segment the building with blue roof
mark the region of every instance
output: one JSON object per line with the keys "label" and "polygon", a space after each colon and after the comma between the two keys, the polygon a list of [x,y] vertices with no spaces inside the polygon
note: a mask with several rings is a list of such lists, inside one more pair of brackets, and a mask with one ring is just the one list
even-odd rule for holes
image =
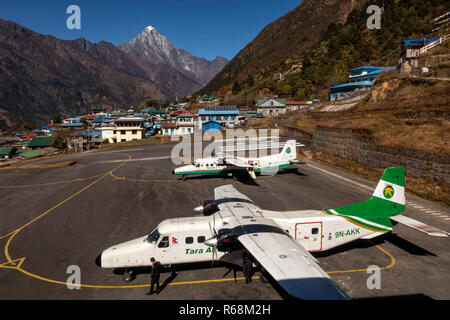
{"label": "building with blue roof", "polygon": [[237,106],[212,106],[210,107],[206,107],[198,111],[198,115],[202,124],[209,121],[215,121],[219,123],[223,126],[230,128],[232,128],[236,126],[238,122],[239,110]]}
{"label": "building with blue roof", "polygon": [[377,76],[382,72],[394,70],[397,69],[394,67],[388,68],[369,66],[363,66],[351,70],[349,75],[348,82],[330,87],[330,102],[349,102],[358,100],[369,90],[370,90]]}
{"label": "building with blue roof", "polygon": [[[417,58],[420,55],[427,52],[427,48],[431,47],[435,45],[427,46],[429,45],[438,42],[440,43],[443,40],[440,38],[425,38],[427,37],[419,39],[412,39],[402,40],[401,50],[400,67],[400,71],[403,73],[413,73],[422,69],[420,68],[425,66],[420,64]],[[428,46],[429,47],[425,48],[423,47]]]}

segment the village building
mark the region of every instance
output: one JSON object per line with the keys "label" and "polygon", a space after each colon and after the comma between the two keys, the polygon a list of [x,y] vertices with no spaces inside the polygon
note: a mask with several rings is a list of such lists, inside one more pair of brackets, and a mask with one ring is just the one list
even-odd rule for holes
{"label": "village building", "polygon": [[330,87],[330,102],[351,102],[359,100],[371,89],[377,76],[382,72],[388,71],[395,70],[395,68],[388,68],[369,66],[362,66],[364,67],[355,68],[351,70],[347,83],[337,85]]}
{"label": "village building", "polygon": [[219,102],[218,98],[215,96],[209,96],[211,97],[200,98],[198,102],[200,104],[218,104]]}
{"label": "village building", "polygon": [[144,126],[143,128],[144,119],[140,117],[129,116],[127,117],[122,117],[115,120],[114,124],[110,124],[97,128],[101,133],[102,140],[106,140],[110,143],[124,142],[141,140],[143,137]]}
{"label": "village building", "polygon": [[206,108],[198,110],[198,115],[202,125],[209,121],[214,121],[218,122],[222,126],[228,128],[234,128],[238,123],[239,110],[237,106],[211,106]]}
{"label": "village building", "polygon": [[16,153],[17,148],[13,146],[1,146],[0,149],[0,159],[8,160],[9,159]]}
{"label": "village building", "polygon": [[276,98],[266,98],[257,100],[256,105],[258,115],[264,117],[275,116],[280,114],[284,114],[286,111],[286,99],[282,98],[274,97]]}
{"label": "village building", "polygon": [[56,141],[56,137],[54,136],[35,136],[28,144],[28,149],[29,151],[36,150],[42,150],[45,148],[53,147],[54,146]]}

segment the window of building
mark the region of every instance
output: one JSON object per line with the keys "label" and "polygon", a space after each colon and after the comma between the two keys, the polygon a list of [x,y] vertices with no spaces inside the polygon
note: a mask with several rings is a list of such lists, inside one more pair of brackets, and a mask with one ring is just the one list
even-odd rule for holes
{"label": "window of building", "polygon": [[193,237],[186,237],[185,239],[185,243],[188,244],[192,244],[193,242]]}
{"label": "window of building", "polygon": [[137,134],[137,130],[132,130],[132,134],[134,135]]}
{"label": "window of building", "polygon": [[121,130],[121,134],[124,135],[126,134],[126,131],[125,130]]}

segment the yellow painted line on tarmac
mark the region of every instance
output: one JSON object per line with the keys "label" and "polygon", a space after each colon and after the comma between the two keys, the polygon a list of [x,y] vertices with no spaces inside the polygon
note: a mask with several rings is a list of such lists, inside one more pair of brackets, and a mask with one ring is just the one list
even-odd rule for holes
{"label": "yellow painted line on tarmac", "polygon": [[388,256],[391,260],[390,264],[384,267],[376,268],[355,269],[351,270],[345,270],[339,271],[341,270],[325,272],[328,274],[345,273],[361,272],[365,272],[369,270],[386,270],[391,268],[395,266],[396,262],[396,259],[394,258],[392,254],[391,254],[386,250],[382,248],[378,245],[375,246],[375,247],[382,251],[382,252]]}
{"label": "yellow painted line on tarmac", "polygon": [[[9,253],[9,247],[14,237],[25,228],[51,212],[63,204],[75,197],[101,180],[109,174],[117,179],[121,179],[113,174],[113,172],[123,166],[132,158],[127,153],[128,159],[113,169],[103,174],[97,179],[51,208],[35,218],[31,220],[19,228],[1,237],[0,239],[10,236],[4,248],[4,254],[7,260],[8,261],[0,265],[0,269],[14,269],[36,279],[51,283],[62,285],[69,285],[73,286],[75,284],[56,280],[49,279],[32,273],[26,270],[21,268],[23,263],[26,258],[12,259]],[[244,276],[237,278],[228,278],[179,282],[169,283],[170,286],[181,285],[217,283],[231,281],[245,280]],[[100,288],[111,289],[120,288],[124,289],[129,288],[136,288],[149,287],[149,284],[133,285],[100,285],[80,284],[80,287],[91,288]],[[396,262],[395,258],[388,252],[384,249],[377,245],[376,247],[391,258],[391,262],[387,267],[378,268],[381,270],[385,270],[393,267]],[[332,271],[326,272],[329,274],[338,273],[361,272],[367,271],[369,269],[356,269],[352,270]],[[259,277],[255,275],[254,279],[258,279]],[[177,180],[167,180],[170,181],[179,181]]]}
{"label": "yellow painted line on tarmac", "polygon": [[[136,182],[179,182],[186,183],[187,180],[194,181],[203,181],[201,180],[195,179],[191,179],[187,178],[186,182],[180,179],[137,179],[118,176],[111,173],[111,176],[118,180]],[[205,180],[210,181],[215,181],[220,180],[222,181],[227,179],[227,177],[223,178],[209,178]],[[259,177],[255,180],[269,178],[274,176],[262,176],[264,177]]]}
{"label": "yellow painted line on tarmac", "polygon": [[181,180],[175,179],[136,179],[124,177],[117,176],[115,175],[111,172],[110,175],[114,178],[118,180],[128,181],[139,182],[178,182]]}
{"label": "yellow painted line on tarmac", "polygon": [[101,180],[111,173],[115,170],[126,164],[132,157],[128,154],[128,159],[124,162],[118,166],[111,170],[103,174],[98,178],[94,181],[89,184],[85,187],[68,197],[61,202],[54,206],[35,218],[31,220],[19,228],[12,232],[12,234],[8,240],[5,246],[4,250],[4,254],[9,263],[10,262],[13,261],[10,256],[8,251],[10,243],[15,236],[22,230],[33,223],[51,212],[60,206],[73,198]]}
{"label": "yellow painted line on tarmac", "polygon": [[[51,283],[62,285],[74,285],[73,283],[69,283],[61,281],[49,279],[32,273],[21,268],[21,265],[26,258],[22,258],[0,265],[0,269],[3,268],[15,269],[29,276],[39,280]],[[245,280],[245,277],[239,277],[235,278],[226,278],[216,279],[202,280],[192,281],[174,282],[167,284],[171,286],[203,284],[216,283],[234,281],[240,281]],[[80,287],[88,288],[109,289],[123,289],[140,288],[149,287],[149,284],[131,285],[101,285],[79,284]],[[391,268],[395,265],[396,261],[394,257],[386,250],[377,245],[375,246],[384,253],[391,258],[390,264],[384,267],[376,268],[380,270],[385,270]],[[364,269],[340,270],[336,271],[332,271],[326,272],[327,274],[344,273],[365,272],[373,269],[366,268]],[[10,264],[15,262],[19,261],[20,264],[16,266],[10,266]],[[259,276],[255,276],[251,279],[259,279]]]}
{"label": "yellow painted line on tarmac", "polygon": [[16,231],[16,230],[13,231],[0,237],[0,239],[6,238],[7,237]]}

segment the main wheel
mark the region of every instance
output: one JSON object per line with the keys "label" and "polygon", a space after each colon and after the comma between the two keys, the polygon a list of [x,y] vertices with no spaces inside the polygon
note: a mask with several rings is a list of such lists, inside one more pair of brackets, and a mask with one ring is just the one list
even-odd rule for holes
{"label": "main wheel", "polygon": [[123,275],[123,280],[126,282],[131,282],[133,279],[133,275],[131,271],[126,271]]}

